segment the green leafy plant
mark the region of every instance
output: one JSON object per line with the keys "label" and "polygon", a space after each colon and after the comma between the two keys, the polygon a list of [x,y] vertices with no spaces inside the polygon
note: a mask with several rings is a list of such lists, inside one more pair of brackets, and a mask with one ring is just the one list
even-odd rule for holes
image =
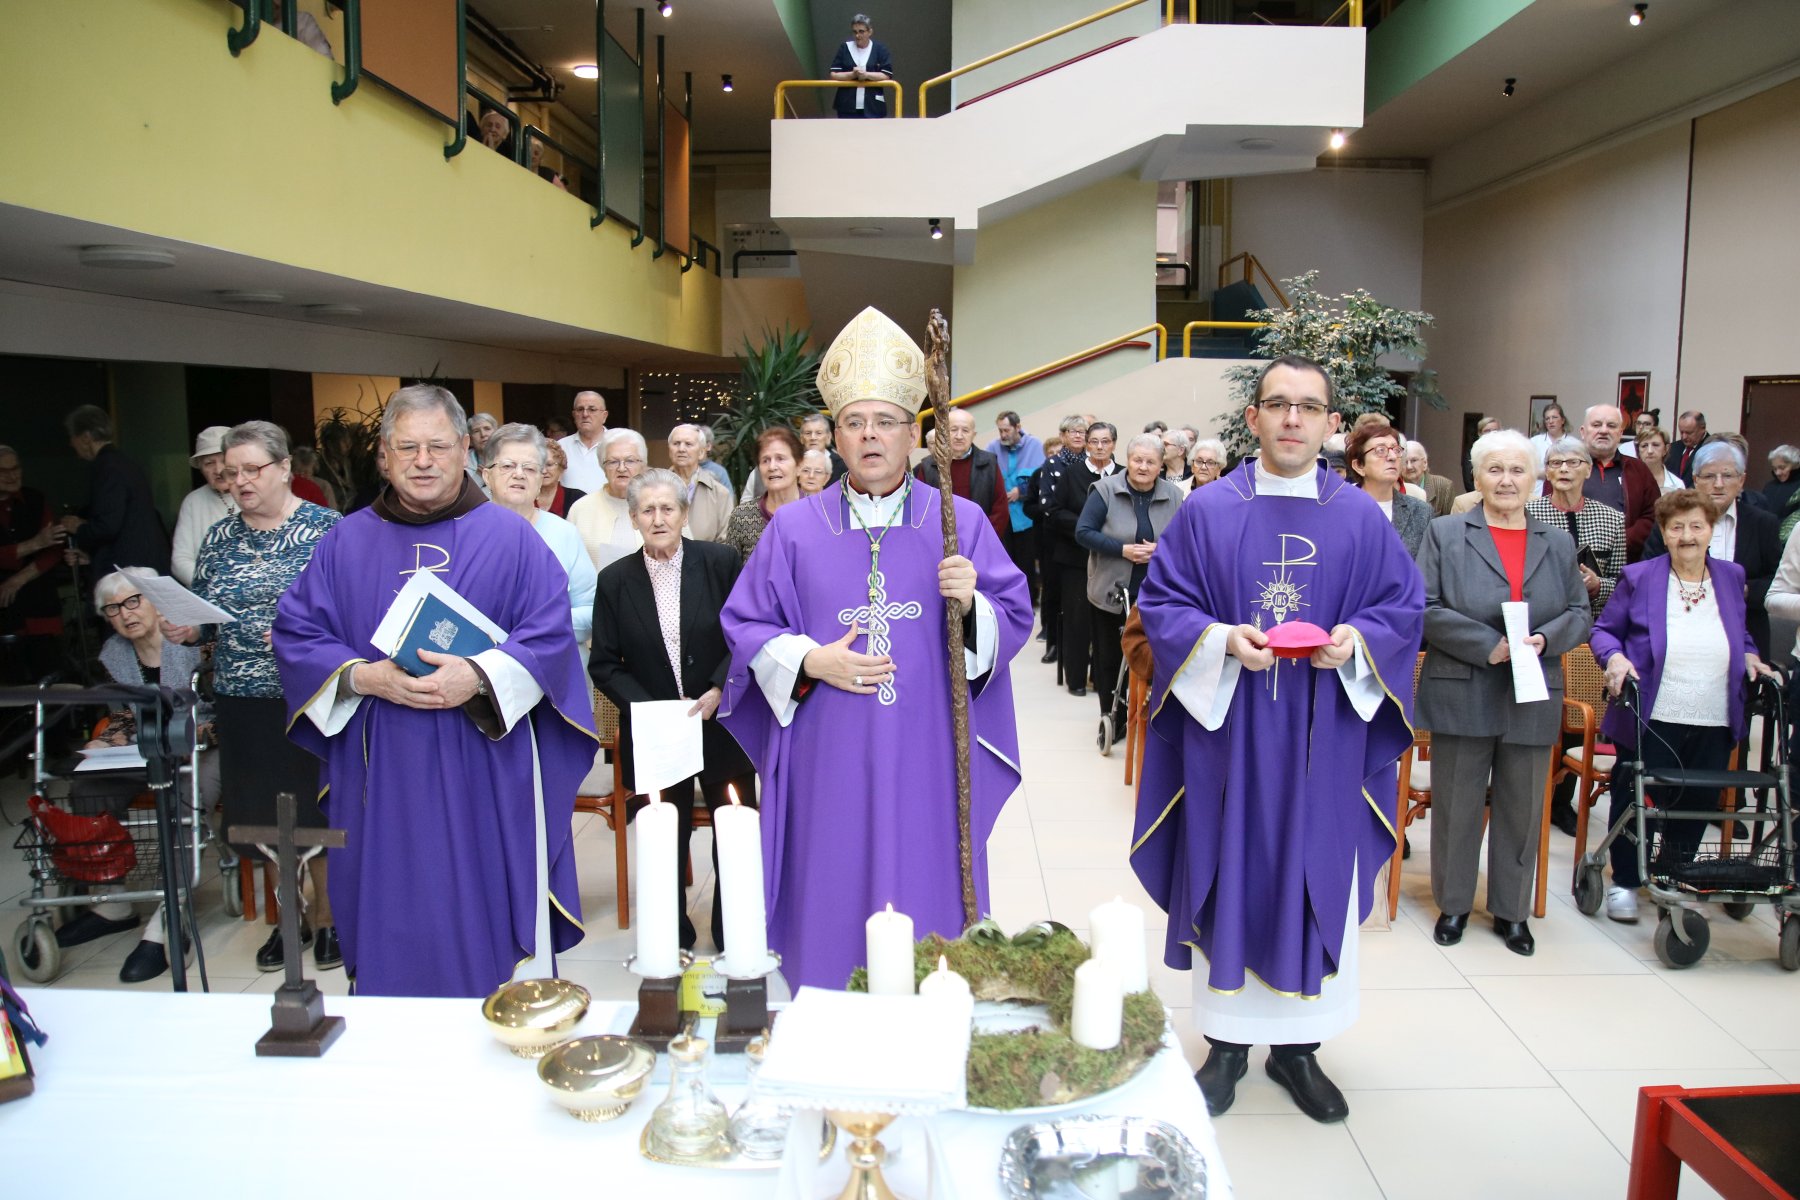
{"label": "green leafy plant", "polygon": [[314,445],[319,457],[319,471],[331,484],[342,504],[348,505],[353,499],[376,486],[382,478],[376,461],[380,427],[385,404],[372,377],[368,385],[369,400],[359,384],[356,408],[335,407],[320,415],[316,424]]}
{"label": "green leafy plant", "polygon": [[[1361,289],[1335,297],[1323,296],[1316,287],[1317,271],[1281,281],[1291,300],[1291,308],[1263,309],[1250,314],[1250,319],[1270,322],[1260,333],[1256,355],[1269,359],[1296,354],[1320,363],[1331,379],[1345,428],[1364,412],[1388,412],[1389,402],[1407,395],[1407,389],[1379,361],[1390,354],[1417,361],[1424,359],[1426,348],[1421,334],[1434,321],[1430,314],[1390,307]],[[1258,367],[1247,365],[1230,368],[1225,377],[1233,383],[1237,405],[1219,419],[1222,438],[1233,455],[1243,455],[1254,448],[1256,440],[1243,419],[1243,409],[1252,403]],[[1430,383],[1428,396],[1436,396],[1435,383]],[[1441,408],[1442,397],[1430,402]]]}
{"label": "green leafy plant", "polygon": [[815,381],[821,354],[805,349],[810,331],[785,328],[779,332],[765,330],[761,346],[753,345],[747,336],[739,356],[744,370],[727,408],[712,415],[716,458],[734,479],[746,479],[755,468],[756,439],[764,430],[777,426],[795,427],[804,416],[821,410],[821,398]]}

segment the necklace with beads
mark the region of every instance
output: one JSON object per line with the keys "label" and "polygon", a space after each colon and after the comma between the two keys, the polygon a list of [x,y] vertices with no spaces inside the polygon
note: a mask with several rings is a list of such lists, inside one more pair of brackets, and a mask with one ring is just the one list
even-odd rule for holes
{"label": "necklace with beads", "polygon": [[1709,574],[1704,573],[1698,582],[1690,583],[1675,575],[1684,612],[1690,612],[1707,599]]}

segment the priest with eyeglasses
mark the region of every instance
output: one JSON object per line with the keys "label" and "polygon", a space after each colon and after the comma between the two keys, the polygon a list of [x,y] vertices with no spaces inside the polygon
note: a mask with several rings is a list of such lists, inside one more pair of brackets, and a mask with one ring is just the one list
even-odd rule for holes
{"label": "priest with eyeglasses", "polygon": [[1032,607],[1024,580],[984,512],[968,500],[953,497],[959,553],[946,557],[939,495],[908,472],[909,451],[919,442],[918,412],[926,397],[925,354],[888,316],[868,307],[840,333],[823,358],[817,384],[836,424],[836,445],[848,468],[844,479],[775,512],[721,614],[733,661],[720,716],[754,762],[762,781],[765,882],[770,940],[790,984],[840,988],[863,959],[867,916],[889,904],[914,919],[916,935],[962,933],[963,911],[945,600],[952,596],[965,604],[965,666],[970,683],[971,831],[978,908],[987,908],[986,842],[1001,808],[1021,781],[1008,665],[1031,637]]}

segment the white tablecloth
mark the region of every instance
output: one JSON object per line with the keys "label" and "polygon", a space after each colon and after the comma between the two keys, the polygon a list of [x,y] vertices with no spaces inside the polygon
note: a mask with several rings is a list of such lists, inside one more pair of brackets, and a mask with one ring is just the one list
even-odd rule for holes
{"label": "white tablecloth", "polygon": [[[665,1089],[648,1087],[624,1118],[598,1125],[579,1122],[551,1104],[530,1062],[514,1057],[488,1035],[475,1001],[327,998],[327,1012],[347,1018],[347,1030],[322,1059],[257,1059],[253,1045],[269,1025],[269,996],[24,990],[23,995],[50,1042],[34,1051],[36,1093],[0,1107],[0,1194],[21,1197],[70,1195],[192,1198],[243,1189],[244,1195],[318,1197],[509,1194],[551,1186],[564,1195],[758,1197],[772,1194],[776,1173],[673,1167],[648,1162],[637,1152],[637,1138]],[[1182,1129],[1207,1158],[1212,1198],[1231,1194],[1209,1118],[1179,1050],[1163,1053],[1136,1081],[1090,1111],[1156,1117]],[[931,1118],[946,1150],[959,1200],[1002,1197],[997,1173],[1000,1145],[1023,1118],[954,1113]],[[901,1195],[925,1200],[924,1159],[901,1121],[883,1139],[903,1149],[887,1174]],[[631,1005],[595,1003],[579,1033],[620,1032],[629,1024]],[[820,1179],[821,1195],[834,1195],[846,1177],[840,1149]],[[736,1103],[741,1089],[722,1083],[716,1088],[727,1105]]]}

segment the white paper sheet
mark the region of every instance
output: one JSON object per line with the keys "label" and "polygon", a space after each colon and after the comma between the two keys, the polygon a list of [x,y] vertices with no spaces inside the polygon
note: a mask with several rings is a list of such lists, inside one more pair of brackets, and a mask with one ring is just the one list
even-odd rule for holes
{"label": "white paper sheet", "polygon": [[235,615],[198,597],[173,578],[135,567],[125,567],[120,570],[156,607],[161,617],[176,626],[192,626],[229,623],[236,621]]}
{"label": "white paper sheet", "polygon": [[700,772],[704,764],[702,717],[687,715],[694,702],[690,700],[632,702],[630,709],[632,732],[634,785],[639,794],[659,791]]}
{"label": "white paper sheet", "polygon": [[1502,613],[1509,645],[1516,702],[1523,703],[1548,700],[1548,692],[1540,658],[1535,649],[1524,641],[1530,636],[1529,607],[1526,602],[1502,602]]}
{"label": "white paper sheet", "polygon": [[499,646],[507,640],[507,633],[433,572],[419,571],[414,573],[396,596],[370,640],[370,644],[390,659],[404,637],[408,624],[425,598],[434,595],[472,622]]}
{"label": "white paper sheet", "polygon": [[82,761],[74,768],[76,773],[146,768],[147,764],[136,743],[124,746],[107,746],[81,750]]}

